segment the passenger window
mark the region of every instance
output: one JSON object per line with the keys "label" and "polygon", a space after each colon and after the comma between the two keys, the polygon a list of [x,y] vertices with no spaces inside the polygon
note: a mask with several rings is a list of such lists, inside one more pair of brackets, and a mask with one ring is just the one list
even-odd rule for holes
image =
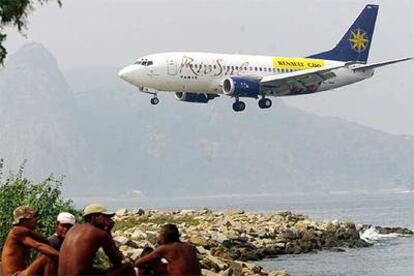
{"label": "passenger window", "polygon": [[262,67],[259,67],[259,71],[262,71]]}
{"label": "passenger window", "polygon": [[257,71],[258,70],[257,67],[254,67],[254,70]]}

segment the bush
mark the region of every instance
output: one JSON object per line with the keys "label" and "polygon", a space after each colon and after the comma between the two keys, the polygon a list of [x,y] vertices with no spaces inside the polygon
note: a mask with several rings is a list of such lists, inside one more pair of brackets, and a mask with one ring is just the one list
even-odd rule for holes
{"label": "bush", "polygon": [[10,172],[7,178],[3,178],[3,159],[0,159],[0,246],[2,248],[8,233],[12,226],[13,220],[13,210],[18,207],[24,205],[30,205],[39,212],[38,225],[37,232],[47,237],[53,233],[56,225],[56,219],[58,214],[63,211],[72,213],[77,217],[77,221],[80,221],[81,215],[80,211],[76,210],[71,200],[66,201],[62,199],[61,190],[62,178],[57,178],[52,175],[47,178],[43,181],[39,183],[35,183],[23,176],[24,166],[24,161],[17,173]]}

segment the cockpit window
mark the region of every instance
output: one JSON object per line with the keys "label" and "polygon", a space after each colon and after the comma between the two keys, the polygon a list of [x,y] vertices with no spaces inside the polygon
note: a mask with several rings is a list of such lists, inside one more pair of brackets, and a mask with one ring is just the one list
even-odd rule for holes
{"label": "cockpit window", "polygon": [[153,61],[146,59],[140,59],[136,61],[135,64],[146,66],[149,66],[153,65]]}

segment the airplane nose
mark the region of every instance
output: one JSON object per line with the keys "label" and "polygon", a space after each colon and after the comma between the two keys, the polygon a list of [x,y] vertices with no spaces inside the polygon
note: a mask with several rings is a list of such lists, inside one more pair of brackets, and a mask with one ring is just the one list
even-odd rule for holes
{"label": "airplane nose", "polygon": [[118,76],[123,80],[131,84],[135,84],[134,81],[135,83],[137,79],[136,72],[137,74],[135,66],[131,65],[129,66],[128,66],[119,71]]}

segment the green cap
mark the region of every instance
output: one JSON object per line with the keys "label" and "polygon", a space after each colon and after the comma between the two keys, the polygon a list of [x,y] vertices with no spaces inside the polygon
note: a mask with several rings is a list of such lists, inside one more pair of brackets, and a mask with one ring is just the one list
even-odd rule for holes
{"label": "green cap", "polygon": [[38,213],[37,211],[30,206],[28,205],[24,205],[26,206],[21,206],[17,208],[13,211],[13,216],[14,222],[13,220],[13,225],[15,225],[19,224],[21,219],[30,219],[34,217],[37,217]]}
{"label": "green cap", "polygon": [[98,213],[110,216],[112,216],[116,214],[113,212],[108,211],[103,205],[95,203],[94,203],[85,207],[83,214],[83,216],[86,216],[92,214],[98,214]]}

